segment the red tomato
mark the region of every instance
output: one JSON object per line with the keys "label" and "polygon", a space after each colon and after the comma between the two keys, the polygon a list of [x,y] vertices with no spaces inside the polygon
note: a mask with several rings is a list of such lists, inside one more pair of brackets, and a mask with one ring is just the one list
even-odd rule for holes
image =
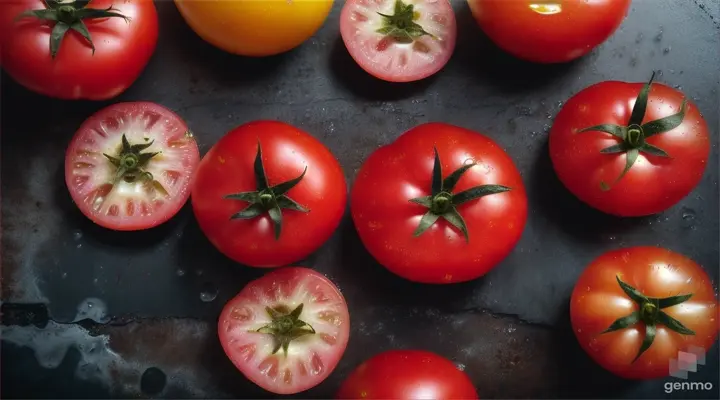
{"label": "red tomato", "polygon": [[640,216],[658,213],[668,209],[690,193],[702,178],[708,159],[710,148],[708,128],[697,107],[680,92],[662,84],[647,84],[607,81],[588,87],[570,99],[557,116],[550,133],[549,145],[552,162],[559,178],[570,191],[584,202],[606,213],[621,216]]}
{"label": "red tomato", "polygon": [[351,373],[345,380],[336,396],[339,399],[433,399],[437,400],[448,399],[479,399],[473,384],[467,375],[461,371],[450,361],[432,352],[415,350],[390,350],[376,355],[364,362]]}
{"label": "red tomato", "polygon": [[[0,3],[0,43],[3,67],[16,81],[33,91],[49,96],[64,99],[78,99],[101,100],[112,98],[125,91],[138,77],[144,69],[155,49],[158,36],[158,20],[155,6],[152,0],[91,0],[79,0],[71,3],[48,0],[6,0]],[[65,33],[54,50],[50,39],[53,32],[62,33],[64,28]],[[15,21],[20,13],[36,9],[41,16],[28,16]],[[77,28],[69,29],[71,25]]]}
{"label": "red tomato", "polygon": [[608,370],[622,377],[632,379],[654,379],[678,373],[677,363],[680,351],[703,356],[710,348],[718,335],[718,314],[717,301],[711,281],[706,272],[691,259],[669,250],[656,247],[633,247],[607,252],[592,262],[582,274],[572,293],[570,310],[573,329],[582,347],[595,361]]}
{"label": "red tomato", "polygon": [[270,392],[286,395],[301,392],[320,384],[332,373],[345,351],[349,337],[350,321],[346,302],[338,289],[328,278],[313,270],[300,267],[290,267],[275,270],[246,285],[239,294],[226,304],[220,316],[218,325],[219,339],[226,354],[238,369],[251,381]]}
{"label": "red tomato", "polygon": [[344,213],[347,197],[347,188],[343,172],[338,162],[325,146],[306,132],[285,123],[274,121],[255,121],[238,127],[231,131],[210,149],[201,162],[192,192],[192,205],[200,227],[211,242],[225,255],[242,264],[258,267],[276,267],[296,262],[316,251],[332,234],[337,227]]}
{"label": "red tomato", "polygon": [[448,0],[348,0],[343,7],[340,18],[340,30],[344,43],[353,59],[368,73],[380,79],[393,82],[407,82],[423,79],[436,73],[446,65],[454,50],[457,30],[454,12]]}
{"label": "red tomato", "polygon": [[627,14],[631,0],[576,0],[570,1],[554,0],[468,0],[470,8],[476,20],[485,33],[501,48],[519,58],[538,63],[556,63],[570,61],[586,54],[609,38],[621,24]]}
{"label": "red tomato", "polygon": [[428,283],[449,283],[467,281],[483,275],[509,254],[520,238],[527,219],[527,198],[521,177],[511,158],[492,140],[468,129],[441,123],[428,123],[416,127],[404,133],[393,143],[377,150],[367,159],[359,172],[351,193],[351,209],[356,228],[365,247],[382,264],[396,274],[412,281]]}
{"label": "red tomato", "polygon": [[189,196],[189,186],[200,157],[197,145],[185,122],[173,112],[159,105],[147,102],[116,103],[99,111],[86,120],[75,134],[66,152],[65,165],[65,179],[73,200],[84,214],[94,222],[106,228],[125,231],[146,229],[159,225],[174,216],[186,202]]}

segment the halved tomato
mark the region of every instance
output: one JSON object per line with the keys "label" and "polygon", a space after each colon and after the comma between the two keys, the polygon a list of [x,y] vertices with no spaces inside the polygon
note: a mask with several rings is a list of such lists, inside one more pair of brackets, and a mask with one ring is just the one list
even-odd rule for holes
{"label": "halved tomato", "polygon": [[349,337],[350,321],[345,299],[337,288],[328,278],[313,270],[301,267],[289,267],[275,270],[248,284],[238,294],[226,304],[220,316],[218,325],[219,339],[227,355],[237,368],[250,380],[264,389],[274,393],[285,395],[297,393],[312,388],[326,379],[336,367],[345,351]]}
{"label": "halved tomato", "polygon": [[340,18],[340,30],[344,43],[353,59],[366,71],[377,78],[393,82],[407,82],[423,79],[436,73],[446,65],[454,51],[457,31],[454,12],[449,0],[348,0],[343,7]]}
{"label": "halved tomato", "polygon": [[66,152],[65,165],[66,184],[74,201],[83,214],[99,225],[110,229],[126,231],[147,229],[158,225],[172,218],[186,202],[189,196],[190,183],[199,160],[199,150],[192,134],[183,120],[173,112],[162,106],[147,102],[127,102],[114,104],[99,111],[86,120],[75,134]]}

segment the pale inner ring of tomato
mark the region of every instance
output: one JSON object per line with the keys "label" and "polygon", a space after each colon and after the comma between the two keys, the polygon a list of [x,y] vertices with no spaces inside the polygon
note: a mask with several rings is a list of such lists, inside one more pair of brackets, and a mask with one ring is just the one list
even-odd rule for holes
{"label": "pale inner ring of tomato", "polygon": [[444,8],[431,1],[404,0],[404,4],[413,4],[416,17],[415,22],[431,35],[420,36],[410,43],[402,43],[376,31],[384,27],[384,18],[379,14],[394,15],[395,0],[386,0],[380,2],[370,1],[353,3],[350,16],[354,24],[358,47],[368,58],[373,59],[380,68],[397,73],[410,68],[417,64],[429,64],[434,62],[436,57],[445,51],[448,45],[447,38],[449,29],[453,28],[454,24],[450,17],[446,15],[449,7]]}

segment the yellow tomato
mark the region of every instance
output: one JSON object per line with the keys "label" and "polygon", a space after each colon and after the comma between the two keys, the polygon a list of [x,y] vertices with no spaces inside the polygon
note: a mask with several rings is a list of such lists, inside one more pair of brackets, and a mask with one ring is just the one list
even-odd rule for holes
{"label": "yellow tomato", "polygon": [[175,0],[176,5],[187,23],[200,37],[217,47],[231,53],[248,56],[267,56],[285,52],[298,46],[314,34],[324,23],[333,5],[333,0]]}

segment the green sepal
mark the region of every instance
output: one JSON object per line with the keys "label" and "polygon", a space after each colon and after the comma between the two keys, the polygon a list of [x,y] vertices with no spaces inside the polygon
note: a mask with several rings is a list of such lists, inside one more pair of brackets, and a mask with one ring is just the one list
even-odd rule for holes
{"label": "green sepal", "polygon": [[409,201],[429,209],[422,217],[413,234],[417,238],[441,218],[445,220],[461,232],[468,243],[470,239],[466,222],[455,206],[457,206],[484,196],[505,192],[512,189],[507,186],[493,184],[476,186],[455,194],[452,191],[465,172],[478,164],[469,163],[462,166],[443,179],[442,165],[437,148],[433,148],[434,156],[431,184],[431,195],[414,198]]}
{"label": "green sepal", "polygon": [[433,36],[425,30],[422,26],[414,22],[415,16],[414,5],[411,4],[405,5],[402,0],[396,0],[393,15],[389,15],[378,12],[379,15],[383,17],[383,27],[376,30],[376,32],[392,38],[398,42],[403,43],[411,43],[418,38],[425,35]]}
{"label": "green sepal", "polygon": [[656,334],[656,325],[653,323],[645,323],[645,335],[638,353],[632,362],[637,361],[644,352],[648,350],[654,341]]}
{"label": "green sepal", "polygon": [[272,221],[275,240],[279,240],[282,230],[283,217],[282,212],[283,209],[307,213],[311,210],[298,203],[287,195],[287,192],[299,184],[305,176],[308,168],[306,166],[302,173],[296,178],[278,184],[274,186],[269,185],[262,159],[262,147],[258,140],[256,155],[253,165],[253,171],[256,183],[256,190],[230,194],[223,196],[224,199],[245,201],[250,205],[241,211],[230,216],[230,219],[249,219],[257,217],[266,212]]}
{"label": "green sepal", "polygon": [[641,152],[652,156],[670,158],[669,154],[662,149],[646,142],[647,139],[655,135],[673,130],[681,125],[685,117],[687,109],[687,99],[683,99],[680,111],[672,115],[642,124],[646,114],[650,91],[655,75],[654,71],[649,81],[643,85],[637,97],[626,126],[611,124],[601,124],[581,129],[579,133],[592,131],[607,133],[622,140],[622,142],[599,151],[604,154],[616,155],[626,153],[626,166],[611,186],[605,181],[600,182],[600,189],[607,192],[628,173],[635,163]]}
{"label": "green sepal", "polygon": [[600,333],[607,333],[612,332],[618,330],[627,328],[639,322],[640,320],[640,312],[636,311],[627,316],[616,319],[608,328]]}
{"label": "green sepal", "polygon": [[273,335],[274,345],[271,353],[275,354],[282,348],[285,357],[287,357],[289,346],[292,341],[300,337],[311,334],[317,333],[312,326],[306,322],[300,319],[304,305],[302,303],[289,313],[285,313],[267,306],[266,311],[271,319],[270,323],[254,331],[258,333]]}

